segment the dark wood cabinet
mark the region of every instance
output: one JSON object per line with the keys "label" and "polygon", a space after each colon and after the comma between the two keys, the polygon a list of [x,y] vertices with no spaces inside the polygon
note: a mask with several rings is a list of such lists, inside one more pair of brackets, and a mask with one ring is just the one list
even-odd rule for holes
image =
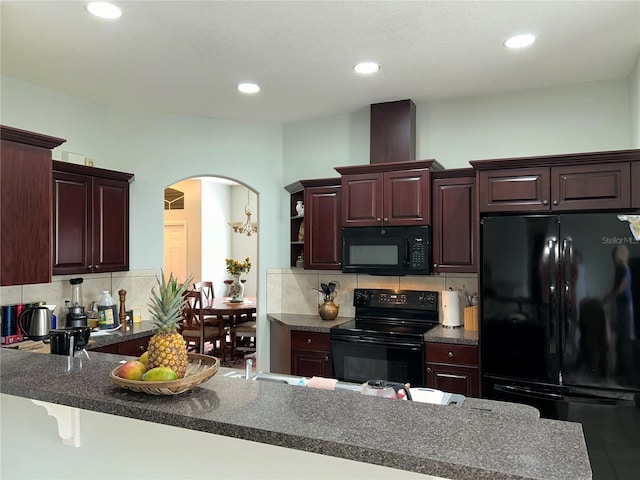
{"label": "dark wood cabinet", "polygon": [[128,356],[139,356],[147,350],[151,336],[142,337],[118,343],[90,349],[92,351],[96,352],[116,354]]}
{"label": "dark wood cabinet", "polygon": [[40,283],[50,283],[52,274],[51,261],[51,194],[52,163],[51,150],[67,140],[0,125],[1,148],[0,163],[0,256],[2,260],[0,268],[0,286]]}
{"label": "dark wood cabinet", "polygon": [[129,269],[129,183],[134,176],[130,174],[60,162],[54,162],[53,173],[53,274],[93,273],[104,272],[125,271]]}
{"label": "dark wood cabinet", "polygon": [[332,377],[332,363],[328,333],[297,331],[291,331],[291,375],[310,377],[316,376],[327,377]]}
{"label": "dark wood cabinet", "polygon": [[416,106],[412,100],[404,100],[374,104],[370,106],[370,164],[394,162],[411,161],[415,160],[416,150]]}
{"label": "dark wood cabinet", "polygon": [[[342,258],[341,211],[341,178],[329,178],[327,179],[302,180],[284,187],[290,194],[290,267],[298,267],[302,258],[302,268],[325,270],[340,270]],[[304,206],[304,215],[299,215],[296,209],[299,202]]]}
{"label": "dark wood cabinet", "polygon": [[640,159],[639,161],[631,163],[631,179],[632,201],[632,208],[640,208]]}
{"label": "dark wood cabinet", "polygon": [[478,239],[478,217],[476,197],[475,172],[471,169],[455,169],[434,172],[432,186],[433,250],[434,272],[441,273],[460,272],[477,273]]}
{"label": "dark wood cabinet", "polygon": [[426,379],[427,387],[433,388],[447,392],[460,394],[470,397],[479,397],[480,392],[479,387],[478,347],[474,345],[463,345],[427,342],[425,346],[426,352]]}
{"label": "dark wood cabinet", "polygon": [[479,212],[535,212],[622,209],[630,208],[632,200],[632,162],[640,156],[639,150],[617,151],[497,160],[474,161],[470,162],[477,171],[477,180],[479,192]]}
{"label": "dark wood cabinet", "polygon": [[319,180],[305,180],[301,182],[304,187],[304,211],[305,219],[304,256],[304,268],[322,270],[340,270],[342,261],[341,205],[341,182],[339,178]]}
{"label": "dark wood cabinet", "polygon": [[429,225],[431,221],[431,171],[441,170],[443,166],[432,160],[410,162],[382,163],[371,165],[337,167],[336,169],[342,176],[342,227],[372,226],[402,226]]}

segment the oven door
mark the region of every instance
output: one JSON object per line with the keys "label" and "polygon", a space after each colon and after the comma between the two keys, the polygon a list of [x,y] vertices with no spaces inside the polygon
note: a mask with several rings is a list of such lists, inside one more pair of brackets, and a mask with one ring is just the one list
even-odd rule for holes
{"label": "oven door", "polygon": [[384,380],[392,382],[409,383],[412,387],[425,386],[425,372],[424,343],[388,338],[368,337],[360,335],[332,335],[330,340],[335,378],[341,381],[361,383],[371,380]]}

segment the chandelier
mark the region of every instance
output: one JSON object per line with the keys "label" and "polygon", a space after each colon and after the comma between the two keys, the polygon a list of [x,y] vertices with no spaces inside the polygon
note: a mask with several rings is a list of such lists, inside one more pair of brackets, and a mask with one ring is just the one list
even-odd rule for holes
{"label": "chandelier", "polygon": [[244,234],[250,236],[255,233],[257,233],[258,226],[257,222],[252,222],[251,219],[252,214],[249,208],[249,203],[250,193],[248,188],[247,190],[247,202],[244,207],[244,212],[247,218],[243,221],[233,222],[228,222],[228,224],[232,229],[235,233]]}

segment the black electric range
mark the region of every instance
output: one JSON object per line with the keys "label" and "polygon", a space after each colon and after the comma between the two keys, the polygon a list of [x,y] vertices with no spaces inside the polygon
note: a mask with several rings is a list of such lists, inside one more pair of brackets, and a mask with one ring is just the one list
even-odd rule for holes
{"label": "black electric range", "polygon": [[354,293],[355,319],[330,329],[330,340],[334,371],[334,375],[341,381],[359,382],[373,379],[409,383],[414,386],[425,385],[424,334],[438,324],[438,313],[439,297],[438,292],[428,291],[376,289],[356,289]]}

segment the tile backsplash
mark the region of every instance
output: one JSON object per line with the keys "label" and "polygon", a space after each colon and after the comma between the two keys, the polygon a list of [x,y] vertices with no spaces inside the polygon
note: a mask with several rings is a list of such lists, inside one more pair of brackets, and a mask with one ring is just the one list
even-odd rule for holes
{"label": "tile backsplash", "polygon": [[327,283],[331,281],[338,281],[342,287],[334,302],[340,306],[339,317],[352,317],[355,313],[353,305],[353,292],[355,288],[371,288],[442,291],[450,288],[457,290],[464,286],[471,292],[476,292],[478,288],[477,274],[445,274],[439,275],[391,277],[366,275],[344,274],[338,271],[322,271],[285,268],[283,269],[267,269],[267,313],[281,313],[315,315],[322,298],[313,288],[319,289],[321,283]]}
{"label": "tile backsplash", "polygon": [[152,289],[156,284],[156,275],[160,275],[160,270],[132,270],[134,271],[80,275],[68,275],[54,276],[51,283],[0,287],[0,304],[7,305],[44,301],[48,304],[56,305],[54,312],[58,318],[62,320],[62,310],[65,299],[70,299],[71,291],[70,278],[83,277],[82,292],[84,306],[88,308],[92,301],[98,301],[103,290],[108,290],[115,302],[119,306],[119,291],[123,288],[126,292],[125,306],[128,311],[138,307],[141,311],[143,320],[150,319],[148,307]]}

